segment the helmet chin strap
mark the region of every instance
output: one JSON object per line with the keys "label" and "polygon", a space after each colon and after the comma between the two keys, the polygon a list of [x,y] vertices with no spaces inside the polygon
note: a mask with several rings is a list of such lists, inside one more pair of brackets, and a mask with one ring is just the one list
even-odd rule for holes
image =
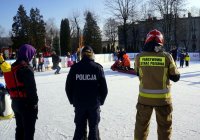
{"label": "helmet chin strap", "polygon": [[155,46],[154,50],[155,52],[159,52],[162,51],[162,46]]}

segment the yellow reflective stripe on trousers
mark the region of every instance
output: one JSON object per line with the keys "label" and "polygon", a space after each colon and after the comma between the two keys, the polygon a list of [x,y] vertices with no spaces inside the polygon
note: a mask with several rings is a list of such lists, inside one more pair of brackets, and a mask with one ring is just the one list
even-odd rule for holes
{"label": "yellow reflective stripe on trousers", "polygon": [[168,68],[164,68],[163,81],[163,89],[167,88],[166,87],[167,75],[166,77],[168,70]]}
{"label": "yellow reflective stripe on trousers", "polygon": [[171,96],[171,94],[169,93],[165,93],[163,94],[164,93],[161,94],[156,93],[158,94],[152,94],[139,92],[141,93],[139,94],[141,97],[152,98],[159,98],[157,99],[166,98],[170,98]]}

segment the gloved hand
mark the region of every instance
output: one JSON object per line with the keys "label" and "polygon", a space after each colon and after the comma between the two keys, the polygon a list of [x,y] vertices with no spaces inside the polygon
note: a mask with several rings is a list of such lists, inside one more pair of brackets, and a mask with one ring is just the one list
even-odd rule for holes
{"label": "gloved hand", "polygon": [[4,59],[2,54],[0,54],[0,63],[1,65],[3,61],[4,63]]}

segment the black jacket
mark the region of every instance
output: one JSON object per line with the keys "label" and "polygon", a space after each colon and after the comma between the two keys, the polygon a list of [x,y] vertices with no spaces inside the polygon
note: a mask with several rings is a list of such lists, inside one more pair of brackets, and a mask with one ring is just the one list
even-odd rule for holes
{"label": "black jacket", "polygon": [[58,55],[54,54],[52,56],[52,62],[54,67],[58,66],[60,61],[60,57]]}
{"label": "black jacket", "polygon": [[84,57],[81,61],[77,63],[72,66],[67,77],[65,90],[70,103],[74,105],[72,106],[79,107],[94,107],[98,106],[103,105],[107,95],[108,90],[106,80],[104,74],[103,68],[101,65],[86,57]]}
{"label": "black jacket", "polygon": [[[17,79],[24,84],[24,86],[27,96],[27,98],[17,99],[16,100],[22,100],[30,106],[32,106],[37,105],[38,101],[38,97],[37,92],[36,84],[34,76],[34,73],[31,66],[27,65],[28,66],[21,67],[18,71],[17,69],[16,76],[17,74]],[[11,65],[14,66],[15,66],[20,64],[21,62],[20,61],[16,61],[16,62]],[[12,99],[14,100],[16,99]]]}

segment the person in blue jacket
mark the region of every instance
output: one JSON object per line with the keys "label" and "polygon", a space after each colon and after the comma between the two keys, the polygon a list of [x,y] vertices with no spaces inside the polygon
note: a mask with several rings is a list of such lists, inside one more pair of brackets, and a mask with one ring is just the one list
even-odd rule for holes
{"label": "person in blue jacket", "polygon": [[86,140],[85,133],[85,129],[87,125],[87,121],[88,121],[89,127],[89,133],[88,140],[100,140],[98,125],[100,121],[100,106],[103,105],[107,95],[108,90],[103,68],[100,64],[94,62],[94,53],[92,48],[88,46],[85,46],[82,50],[81,54],[82,56],[82,60],[77,63],[73,65],[72,66],[67,77],[65,90],[70,103],[71,104],[75,107],[75,123],[76,127],[73,140],[82,140],[82,139]]}
{"label": "person in blue jacket", "polygon": [[185,59],[185,55],[183,51],[182,51],[179,56],[180,60],[180,67],[183,68],[184,63]]}

